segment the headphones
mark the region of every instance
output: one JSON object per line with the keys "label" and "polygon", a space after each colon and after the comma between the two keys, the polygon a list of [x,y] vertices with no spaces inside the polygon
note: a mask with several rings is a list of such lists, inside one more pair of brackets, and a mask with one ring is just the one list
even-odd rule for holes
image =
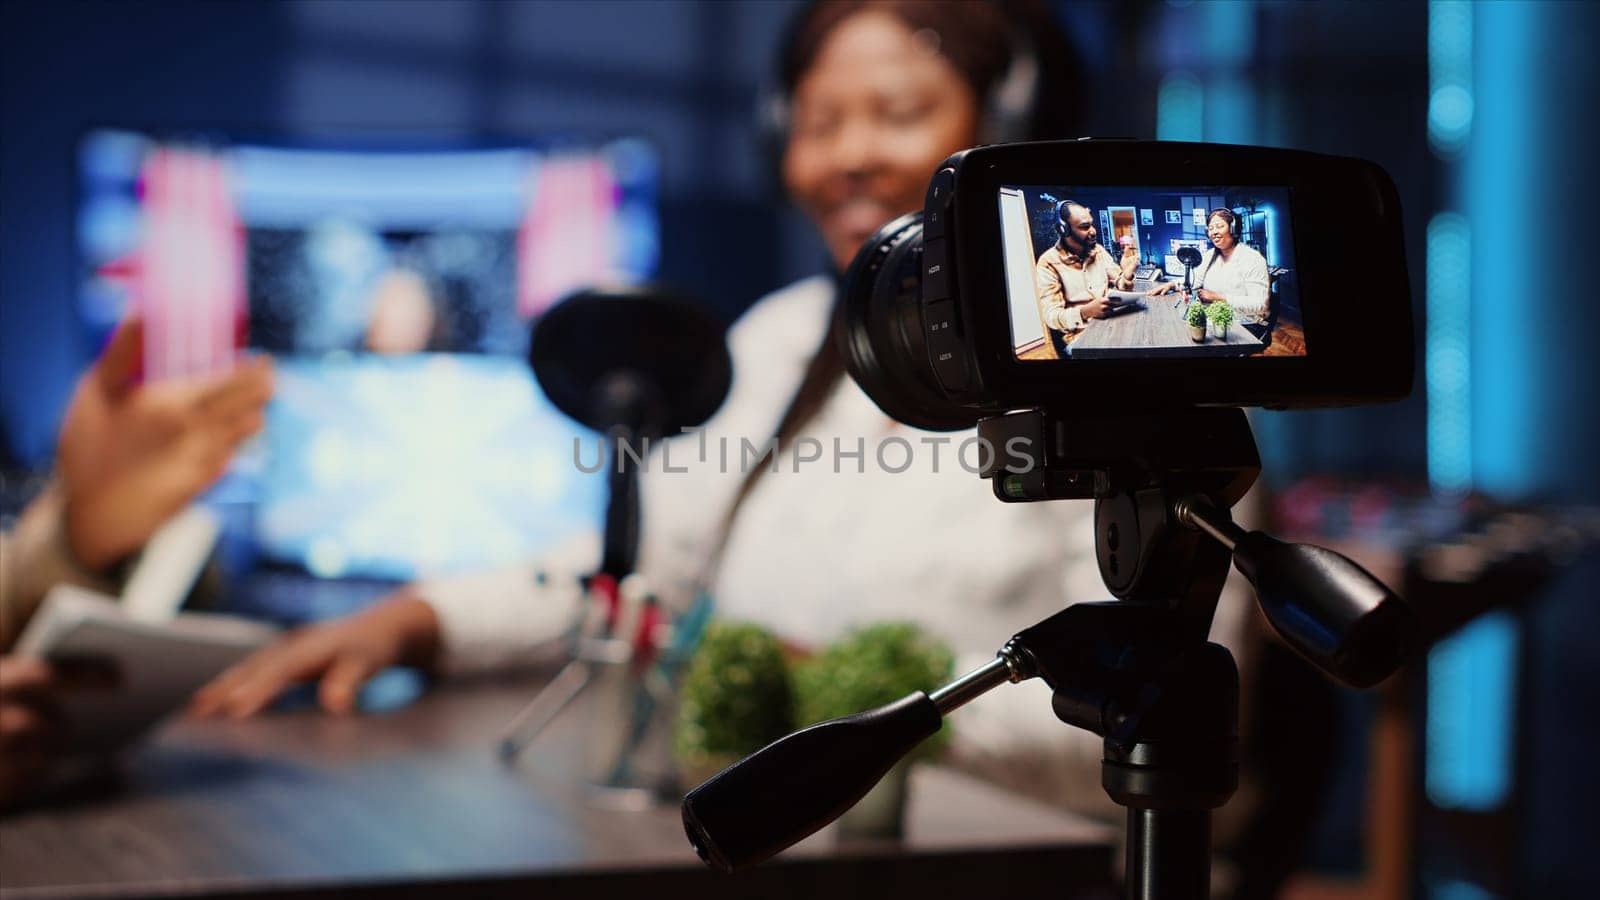
{"label": "headphones", "polygon": [[[1006,143],[1026,140],[1030,137],[1039,102],[1040,64],[1033,40],[1027,33],[1014,26],[1007,29],[1010,61],[1005,72],[986,93],[980,107],[984,114],[979,129],[979,143]],[[755,110],[758,141],[776,183],[781,185],[782,160],[788,141],[791,116],[791,98],[775,76],[769,76],[759,91]],[[789,49],[798,38],[806,13],[802,11],[790,20],[778,45],[777,59],[788,57]]]}
{"label": "headphones", "polygon": [[1093,216],[1093,210],[1078,202],[1070,199],[1057,201],[1055,209],[1055,225],[1059,241],[1066,237],[1070,230],[1069,209],[1074,206],[1083,208]]}
{"label": "headphones", "polygon": [[1211,218],[1220,216],[1228,223],[1230,236],[1231,235],[1236,244],[1241,241],[1241,218],[1231,209],[1224,206],[1211,210],[1207,217],[1207,223]]}

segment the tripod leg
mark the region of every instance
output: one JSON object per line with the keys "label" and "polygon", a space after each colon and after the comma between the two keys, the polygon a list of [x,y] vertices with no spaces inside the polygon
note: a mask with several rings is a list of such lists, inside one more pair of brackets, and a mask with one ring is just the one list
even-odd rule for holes
{"label": "tripod leg", "polygon": [[1210,846],[1210,811],[1128,808],[1126,869],[1127,897],[1131,900],[1205,900],[1209,892]]}
{"label": "tripod leg", "polygon": [[575,659],[562,668],[555,678],[530,701],[506,726],[497,747],[500,758],[507,763],[513,762],[527,744],[531,741],[588,686],[593,674],[593,665],[585,660]]}

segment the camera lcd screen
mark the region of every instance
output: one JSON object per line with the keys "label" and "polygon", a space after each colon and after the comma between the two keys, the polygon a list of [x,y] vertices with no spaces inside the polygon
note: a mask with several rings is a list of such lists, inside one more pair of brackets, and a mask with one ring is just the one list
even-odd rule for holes
{"label": "camera lcd screen", "polygon": [[1306,356],[1306,338],[1296,282],[1288,188],[1268,186],[1201,186],[1157,187],[1005,185],[999,189],[998,207],[1013,349],[1018,360]]}

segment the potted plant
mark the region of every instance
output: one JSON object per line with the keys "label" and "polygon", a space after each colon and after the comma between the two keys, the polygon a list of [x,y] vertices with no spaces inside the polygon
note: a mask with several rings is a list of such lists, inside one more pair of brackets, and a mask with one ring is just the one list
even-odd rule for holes
{"label": "potted plant", "polygon": [[751,623],[715,621],[709,625],[682,679],[674,736],[674,753],[685,777],[698,784],[733,762],[794,730],[793,705],[789,675],[780,641],[769,631]]}
{"label": "potted plant", "polygon": [[1185,316],[1192,341],[1203,342],[1206,335],[1206,328],[1207,314],[1205,306],[1196,299],[1190,301]]}
{"label": "potted plant", "polygon": [[1227,330],[1235,318],[1235,309],[1225,301],[1216,301],[1207,305],[1205,315],[1211,324],[1214,332],[1219,338],[1225,338]]}
{"label": "potted plant", "polygon": [[[887,622],[870,625],[854,631],[795,669],[794,678],[797,723],[803,726],[868,710],[900,699],[917,690],[928,691],[951,679],[954,661],[950,648],[912,623]],[[906,779],[911,761],[931,755],[948,741],[948,726],[929,739],[887,774],[877,787],[840,819],[841,831],[848,834],[894,838],[903,832]]]}

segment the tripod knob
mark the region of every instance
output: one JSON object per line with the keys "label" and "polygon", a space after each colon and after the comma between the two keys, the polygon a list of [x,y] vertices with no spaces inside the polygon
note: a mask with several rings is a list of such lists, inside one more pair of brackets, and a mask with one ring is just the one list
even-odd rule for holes
{"label": "tripod knob", "polygon": [[708,865],[726,873],[761,862],[824,827],[856,803],[900,759],[941,727],[941,710],[927,694],[919,691],[885,707],[818,724],[787,736],[736,763],[688,793],[682,805],[684,826],[692,845]]}

